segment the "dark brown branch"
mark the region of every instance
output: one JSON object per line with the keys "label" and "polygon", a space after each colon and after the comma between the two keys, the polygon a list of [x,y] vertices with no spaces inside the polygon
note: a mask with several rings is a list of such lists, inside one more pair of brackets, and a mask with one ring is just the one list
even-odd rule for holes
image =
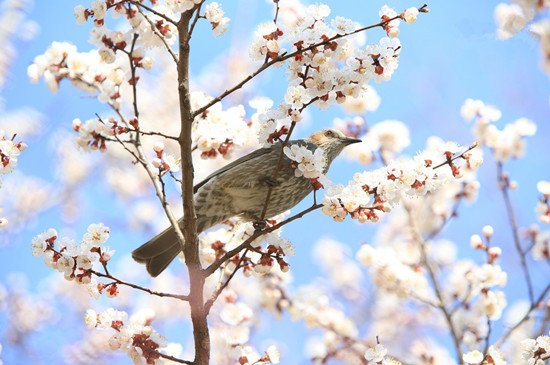
{"label": "dark brown branch", "polygon": [[189,27],[192,14],[192,10],[183,13],[178,23],[179,47],[179,57],[177,66],[178,82],[178,91],[181,129],[179,139],[181,158],[181,177],[182,201],[184,214],[183,219],[183,237],[178,237],[178,241],[182,247],[189,276],[190,287],[189,298],[194,341],[195,357],[193,361],[194,365],[208,365],[210,361],[210,340],[208,322],[204,304],[204,289],[205,277],[202,272],[200,258],[194,199],[194,191],[193,187],[194,171],[192,157],[192,138],[191,134],[194,117],[192,113],[189,86],[189,65],[190,45],[185,41],[189,36]]}

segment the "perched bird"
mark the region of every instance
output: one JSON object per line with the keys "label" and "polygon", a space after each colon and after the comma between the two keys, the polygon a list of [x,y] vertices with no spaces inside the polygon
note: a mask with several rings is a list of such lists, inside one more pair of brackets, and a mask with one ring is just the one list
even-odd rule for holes
{"label": "perched bird", "polygon": [[[194,187],[195,199],[196,223],[198,234],[232,217],[238,217],[245,221],[260,221],[270,185],[272,190],[265,217],[269,218],[289,210],[300,202],[314,189],[309,179],[295,176],[295,168],[291,165],[292,161],[284,154],[276,180],[272,179],[281,154],[281,142],[268,147],[259,149],[236,160],[215,172]],[[154,277],[158,276],[180,252],[181,248],[173,227],[170,227],[132,252],[132,256],[137,262],[144,263],[149,274]],[[336,156],[348,145],[362,141],[360,139],[348,138],[340,131],[328,128],[319,131],[304,139],[289,141],[288,146],[297,144],[306,147],[313,152],[319,147],[323,150],[326,158],[325,173]]]}

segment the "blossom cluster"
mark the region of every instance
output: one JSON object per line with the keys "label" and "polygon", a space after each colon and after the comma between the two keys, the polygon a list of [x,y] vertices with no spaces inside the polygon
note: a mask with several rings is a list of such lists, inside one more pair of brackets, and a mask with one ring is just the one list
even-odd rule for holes
{"label": "blossom cluster", "polygon": [[[377,212],[388,212],[400,201],[403,196],[414,197],[422,196],[437,189],[446,181],[445,174],[436,174],[434,167],[437,158],[445,157],[447,162],[450,166],[454,177],[459,178],[463,176],[464,169],[452,163],[452,157],[456,155],[460,148],[456,143],[447,143],[440,146],[440,152],[427,151],[408,160],[404,159],[391,161],[387,166],[369,172],[356,173],[347,186],[337,185],[328,189],[323,204],[322,212],[337,221],[343,221],[348,214],[363,223],[367,221],[377,222],[379,218]],[[474,168],[481,162],[478,158],[474,159],[471,155],[463,155]]]}
{"label": "blossom cluster", "polygon": [[[24,151],[27,147],[26,143],[22,142],[15,143],[13,140],[15,138],[7,139],[4,131],[0,129],[0,176],[8,174],[12,172],[16,168],[18,160],[18,157],[22,151]],[[0,217],[0,228],[6,227],[8,223],[8,219],[5,217]],[[1,180],[0,182],[0,188],[1,186]],[[0,208],[0,213],[2,211]]]}
{"label": "blossom cluster", "polygon": [[390,293],[394,293],[402,299],[413,294],[422,298],[428,298],[430,294],[428,289],[429,285],[424,271],[419,269],[416,262],[409,264],[397,259],[398,254],[394,248],[390,246],[376,248],[368,244],[363,244],[356,255],[358,261],[364,266],[369,267],[369,273],[373,282],[381,289]]}
{"label": "blossom cluster", "polygon": [[379,15],[382,20],[387,22],[383,26],[383,27],[389,37],[392,38],[399,36],[399,31],[398,27],[400,23],[399,19],[403,19],[407,23],[413,23],[416,19],[419,13],[419,9],[412,7],[407,9],[399,15],[394,9],[384,5],[379,12]]}
{"label": "blossom cluster", "polygon": [[129,80],[129,74],[121,62],[106,62],[98,50],[92,50],[88,52],[78,52],[76,46],[66,42],[53,42],[44,54],[37,56],[27,70],[30,80],[37,83],[42,77],[48,88],[53,92],[57,92],[61,80],[68,79],[78,89],[88,93],[97,93],[97,97],[100,102],[113,104],[117,106],[121,104],[120,89],[123,82]]}
{"label": "blossom cluster", "polygon": [[[279,28],[275,23],[264,24],[259,27],[250,49],[250,55],[253,60],[275,61],[287,54],[294,55],[288,59],[287,73],[290,83],[283,102],[274,109],[268,110],[260,119],[259,139],[262,144],[269,144],[287,132],[289,123],[301,121],[302,117],[301,113],[306,106],[313,103],[323,110],[336,103],[344,103],[348,97],[355,98],[361,94],[370,80],[378,82],[389,80],[398,66],[398,60],[401,44],[397,38],[384,37],[376,44],[371,44],[364,48],[357,47],[352,39],[342,36],[352,34],[361,27],[347,18],[337,17],[329,24],[325,19],[330,13],[330,8],[325,5],[311,5],[305,11],[301,19],[294,28],[288,30]],[[412,22],[414,10],[407,10],[407,19]],[[288,52],[281,44],[288,44],[291,48]],[[384,23],[386,27],[396,27],[388,25],[398,20]],[[384,7],[384,13],[389,12],[389,8]],[[389,20],[386,16],[382,15],[383,20]]]}
{"label": "blossom cluster", "polygon": [[318,189],[322,187],[326,187],[330,185],[330,181],[324,173],[326,170],[327,163],[325,154],[323,148],[316,148],[314,152],[313,152],[305,146],[302,146],[298,144],[294,144],[289,147],[285,146],[283,150],[285,155],[291,160],[293,161],[293,167],[295,167],[295,176],[299,177],[303,176],[311,181],[315,188]]}
{"label": "blossom cluster", "polygon": [[410,133],[407,127],[403,122],[395,120],[385,120],[372,125],[365,133],[366,125],[365,118],[358,116],[345,123],[337,118],[334,122],[335,126],[347,135],[352,135],[364,141],[359,145],[351,145],[344,150],[344,154],[349,158],[359,161],[365,165],[370,165],[377,157],[378,152],[384,161],[389,161],[396,158],[404,149],[410,145]]}
{"label": "blossom cluster", "polygon": [[546,224],[550,223],[550,206],[549,202],[550,194],[550,181],[539,181],[537,184],[537,189],[542,195],[536,207],[535,211],[537,214],[538,218],[542,223]]}
{"label": "blossom cluster", "polygon": [[532,255],[535,260],[550,260],[550,231],[543,231],[539,229],[536,225],[530,227],[528,235],[532,245],[532,249],[531,251]]}
{"label": "blossom cluster", "polygon": [[168,342],[166,338],[161,335],[149,325],[142,321],[137,320],[129,321],[127,312],[119,311],[110,308],[99,314],[90,309],[86,311],[85,318],[86,326],[90,329],[113,329],[117,332],[109,338],[109,347],[113,350],[119,349],[124,352],[137,364],[160,364],[164,362],[160,355],[166,352]]}
{"label": "blossom cluster", "polygon": [[524,137],[535,135],[537,128],[536,124],[527,118],[521,118],[512,123],[506,124],[502,130],[498,129],[492,122],[499,120],[501,116],[501,111],[492,106],[487,105],[480,100],[467,99],[461,109],[461,113],[464,119],[468,121],[475,120],[475,124],[472,131],[477,141],[482,145],[486,145],[492,150],[495,161],[504,162],[511,158],[518,158],[524,155],[526,144]]}
{"label": "blossom cluster", "polygon": [[220,4],[216,2],[213,2],[205,6],[205,18],[211,23],[212,27],[215,37],[217,37],[224,34],[227,29],[228,29],[230,20],[229,18],[223,16],[224,12],[222,9]]}
{"label": "blossom cluster", "polygon": [[507,39],[515,35],[531,23],[528,28],[530,33],[540,40],[542,55],[542,65],[546,73],[550,74],[550,60],[547,58],[550,53],[550,22],[546,19],[542,19],[541,15],[548,11],[550,4],[546,1],[509,0],[508,3],[499,3],[495,8],[494,13],[496,22],[498,27],[497,32],[498,37],[502,39]]}
{"label": "blossom cluster", "polygon": [[463,341],[467,347],[473,349],[481,346],[480,339],[485,337],[490,332],[488,320],[493,321],[499,320],[507,303],[505,292],[494,288],[506,286],[508,276],[496,262],[477,265],[467,259],[456,263],[451,269],[447,283],[449,289],[445,293],[445,305],[455,302],[461,303],[453,315],[453,326],[463,334]]}
{"label": "blossom cluster", "polygon": [[110,120],[106,123],[105,123],[97,118],[90,119],[83,123],[80,119],[76,118],[72,123],[73,130],[79,134],[75,138],[76,145],[80,148],[86,151],[99,150],[102,152],[107,149],[106,142],[110,137],[114,136],[116,132],[114,120]]}
{"label": "blossom cluster", "polygon": [[[256,140],[256,133],[250,122],[245,119],[245,110],[243,106],[239,105],[223,110],[221,103],[216,103],[206,111],[196,117],[194,121],[192,129],[193,135],[193,142],[201,153],[201,157],[205,159],[221,156],[227,159],[231,157],[235,146],[243,146],[251,144],[253,140]],[[202,92],[192,92],[191,97],[192,109],[196,110],[214,99]]]}
{"label": "blossom cluster", "polygon": [[462,359],[467,365],[481,364],[485,358],[486,360],[485,364],[490,365],[508,365],[508,362],[505,361],[502,352],[495,346],[490,346],[487,351],[487,356],[477,350],[470,351],[464,354],[463,355]]}
{"label": "blossom cluster", "polygon": [[114,252],[103,246],[110,234],[110,230],[101,223],[97,224],[91,224],[84,235],[80,244],[76,244],[73,240],[67,237],[58,238],[57,230],[51,228],[35,237],[33,239],[31,244],[33,256],[39,257],[43,255],[45,263],[48,267],[55,269],[64,274],[65,279],[87,285],[90,295],[97,298],[101,292],[105,291],[108,296],[116,296],[118,293],[117,285],[114,283],[106,285],[101,284],[92,278],[92,271],[95,262],[100,262],[103,266],[109,261]]}
{"label": "blossom cluster", "polygon": [[522,353],[521,356],[522,360],[524,360],[526,364],[541,365],[545,364],[547,359],[550,352],[550,337],[546,335],[542,335],[534,339],[528,338],[521,341],[521,349]]}
{"label": "blossom cluster", "polygon": [[[294,256],[294,247],[290,241],[281,237],[281,230],[279,229],[260,236],[250,243],[255,250],[247,253],[244,257],[236,256],[231,259],[225,266],[226,272],[231,272],[237,268],[237,264],[242,257],[241,265],[246,276],[254,274],[264,275],[270,273],[277,265],[283,273],[289,271],[289,265],[284,259],[285,256]],[[218,260],[227,252],[239,246],[244,241],[254,235],[255,229],[252,223],[240,223],[236,221],[230,221],[231,229],[222,228],[210,231],[201,236],[200,245],[201,261],[205,264],[211,264]],[[267,220],[267,227],[272,226],[283,220],[286,214],[282,214]],[[262,249],[263,242],[267,243],[265,249]]]}
{"label": "blossom cluster", "polygon": [[180,161],[172,155],[166,153],[164,144],[161,142],[157,142],[153,145],[153,149],[156,153],[156,157],[151,162],[153,166],[158,169],[161,173],[167,171],[178,172],[180,168]]}
{"label": "blossom cluster", "polygon": [[[74,14],[78,24],[84,24],[88,19],[93,18],[96,28],[92,29],[90,42],[97,45],[108,60],[119,51],[129,52],[134,43],[133,38],[137,38],[135,44],[149,48],[174,44],[174,36],[177,31],[174,21],[170,22],[165,19],[177,14],[177,7],[195,7],[194,1],[183,0],[169,1],[166,5],[156,2],[157,13],[150,12],[146,14],[138,3],[122,2],[115,2],[111,0],[95,0],[88,9],[81,5],[74,7]],[[109,10],[112,10],[113,19],[122,16],[126,18],[130,27],[124,31],[112,31],[106,26],[105,21]],[[164,12],[166,18],[156,15]],[[150,65],[150,58],[145,63]]]}
{"label": "blossom cluster", "polygon": [[27,147],[26,143],[22,142],[15,143],[11,137],[7,139],[4,131],[0,130],[0,175],[10,174],[16,168],[18,160],[18,157],[22,151],[24,151]]}

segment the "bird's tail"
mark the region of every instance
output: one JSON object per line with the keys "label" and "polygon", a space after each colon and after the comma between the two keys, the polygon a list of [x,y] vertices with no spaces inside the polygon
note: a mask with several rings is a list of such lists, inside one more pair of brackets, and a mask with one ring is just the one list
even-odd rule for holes
{"label": "bird's tail", "polygon": [[146,265],[147,272],[153,277],[155,277],[162,273],[171,262],[180,252],[181,248],[174,229],[171,226],[164,231],[133,251],[132,254],[133,259],[138,262]]}

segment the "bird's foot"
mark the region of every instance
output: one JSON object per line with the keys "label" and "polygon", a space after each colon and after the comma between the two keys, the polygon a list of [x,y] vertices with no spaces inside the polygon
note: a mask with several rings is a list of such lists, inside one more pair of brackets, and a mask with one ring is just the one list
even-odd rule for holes
{"label": "bird's foot", "polygon": [[258,220],[260,221],[255,221],[253,222],[253,226],[257,232],[258,231],[263,230],[267,225],[267,221],[265,220]]}

